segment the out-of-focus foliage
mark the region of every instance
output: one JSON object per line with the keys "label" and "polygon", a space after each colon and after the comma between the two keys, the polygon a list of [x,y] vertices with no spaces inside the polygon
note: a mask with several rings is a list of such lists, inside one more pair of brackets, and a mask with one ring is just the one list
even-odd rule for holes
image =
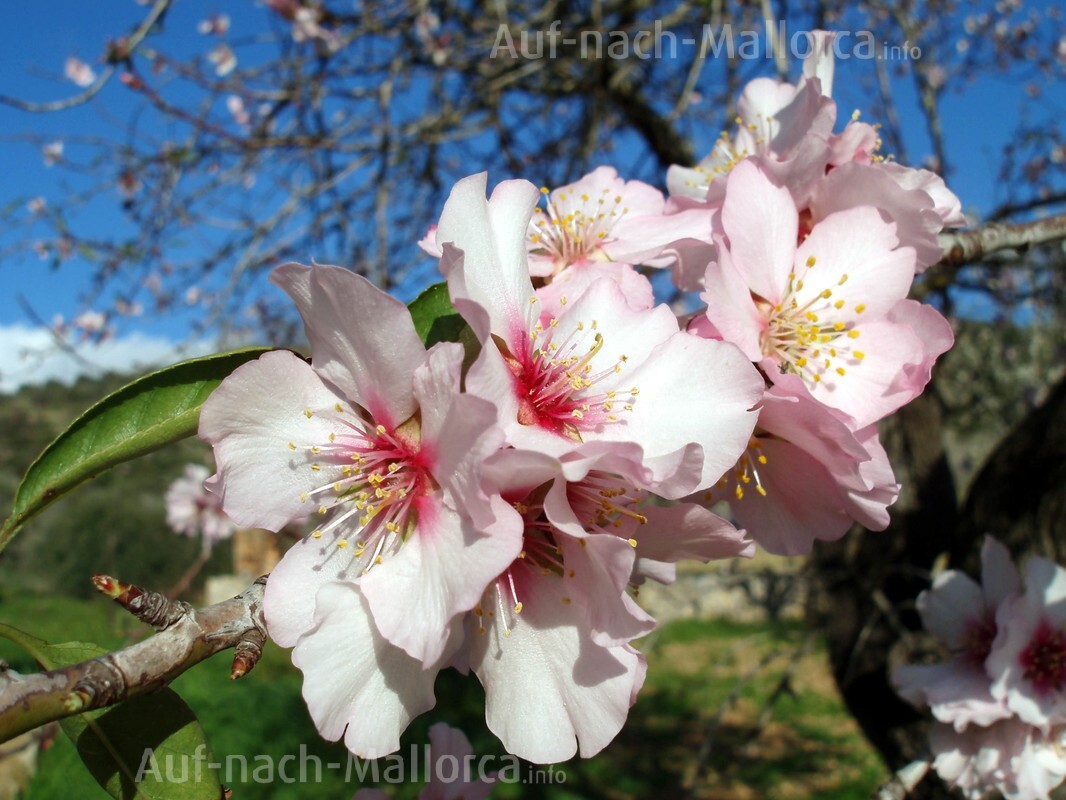
{"label": "out-of-focus foliage", "polygon": [[[199,441],[187,440],[131,463],[120,465],[80,490],[55,503],[27,525],[23,535],[14,541],[0,560],[0,601],[14,592],[58,593],[84,597],[97,595],[88,579],[95,573],[113,574],[129,582],[165,588],[174,584],[201,552],[197,540],[175,535],[166,525],[162,493],[190,460],[210,464],[210,450]],[[83,379],[69,388],[55,384],[27,388],[12,396],[0,395],[0,503],[10,509],[16,486],[30,463],[70,422],[104,395],[128,383],[128,377],[110,376],[99,380]],[[213,554],[204,574],[229,572],[232,565],[229,543],[221,543]]]}

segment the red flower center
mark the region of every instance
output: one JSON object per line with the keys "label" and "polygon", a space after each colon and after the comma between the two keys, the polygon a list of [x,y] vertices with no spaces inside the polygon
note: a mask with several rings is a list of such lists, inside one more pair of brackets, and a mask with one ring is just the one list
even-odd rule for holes
{"label": "red flower center", "polygon": [[1024,670],[1023,676],[1032,683],[1036,691],[1041,694],[1061,690],[1066,683],[1066,634],[1052,626],[1048,621],[1042,620],[1036,629],[1027,647],[1020,653],[1019,660]]}

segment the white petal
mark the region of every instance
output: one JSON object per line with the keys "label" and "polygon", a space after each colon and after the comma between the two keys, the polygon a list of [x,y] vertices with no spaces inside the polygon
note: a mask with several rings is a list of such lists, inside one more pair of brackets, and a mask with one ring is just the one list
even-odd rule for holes
{"label": "white petal", "polygon": [[318,626],[300,639],[292,653],[293,663],[304,672],[303,697],[322,737],[332,741],[344,736],[345,744],[352,753],[364,758],[377,758],[397,751],[401,734],[414,717],[432,708],[435,703],[433,688],[437,670],[423,670],[421,663],[387,642],[375,629],[365,602],[357,588],[351,584],[331,583],[322,587],[317,594],[315,616]]}

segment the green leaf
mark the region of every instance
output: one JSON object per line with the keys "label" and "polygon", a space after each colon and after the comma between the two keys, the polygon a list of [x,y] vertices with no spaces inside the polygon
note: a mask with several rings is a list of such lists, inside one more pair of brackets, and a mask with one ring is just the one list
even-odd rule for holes
{"label": "green leaf", "polygon": [[471,365],[479,352],[480,346],[473,331],[451,303],[446,282],[440,282],[429,287],[408,305],[418,334],[427,348],[439,342],[460,342],[465,348],[464,371]]}
{"label": "green leaf", "polygon": [[408,305],[418,334],[427,348],[441,341],[461,341],[463,329],[468,327],[465,321],[455,309],[450,300],[446,282],[439,282],[426,289],[413,301]]}
{"label": "green leaf", "polygon": [[267,352],[267,348],[249,348],[178,363],[143,377],[110,395],[92,407],[46,448],[29,469],[17,491],[12,513],[0,527],[0,552],[24,524],[53,501],[80,484],[118,464],[141,456],[196,432],[201,405],[219,383],[239,366]]}
{"label": "green leaf", "polygon": [[[223,794],[216,770],[208,767],[214,760],[203,730],[190,707],[171,689],[165,688],[150,694],[137,696],[118,705],[63,719],[60,724],[94,778],[111,796],[121,800],[216,800]],[[78,642],[51,644],[9,626],[0,624],[0,634],[26,649],[45,670],[58,669],[106,654],[105,650],[92,643]]]}

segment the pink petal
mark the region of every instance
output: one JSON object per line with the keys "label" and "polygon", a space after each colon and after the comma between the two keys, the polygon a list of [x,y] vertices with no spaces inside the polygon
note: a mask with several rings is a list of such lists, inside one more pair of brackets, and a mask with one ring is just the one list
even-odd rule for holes
{"label": "pink petal", "polygon": [[971,620],[980,618],[985,611],[984,598],[980,586],[965,574],[954,569],[939,574],[930,589],[920,594],[917,603],[924,627],[953,650],[961,649],[965,645]]}
{"label": "pink petal", "polygon": [[788,190],[777,186],[750,161],[746,160],[738,164],[729,175],[725,203],[722,210],[722,224],[729,241],[729,249],[736,269],[754,294],[772,303],[779,303],[789,275],[792,271],[798,233],[798,215],[795,204]]}
{"label": "pink petal", "polygon": [[[444,723],[436,723],[429,728],[430,748],[430,757],[435,765],[442,765],[431,770],[428,785],[419,793],[419,800],[485,800],[489,795],[495,781],[490,777],[486,780],[479,779],[480,763],[478,758],[470,759],[474,754],[471,744],[463,732]],[[442,764],[441,759],[449,756],[453,757],[461,767],[456,778],[451,781],[445,781],[444,770],[448,768],[446,761]]]}
{"label": "pink petal", "polygon": [[852,349],[861,351],[866,356],[862,361],[850,356],[850,351],[840,351],[844,357],[833,363],[842,363],[847,374],[840,376],[827,369],[823,374],[823,379],[809,390],[815,399],[851,417],[853,426],[859,430],[885,417],[910,401],[922,391],[910,381],[899,381],[908,365],[921,364],[924,358],[922,342],[908,326],[895,324],[886,319],[865,322],[859,326],[861,336],[851,344]]}
{"label": "pink petal", "polygon": [[480,600],[487,586],[513,562],[521,548],[521,528],[517,525],[496,531],[494,536],[484,535],[458,513],[441,503],[439,495],[429,495],[416,501],[417,527],[397,553],[371,569],[360,583],[376,624],[383,636],[429,668],[443,657],[450,635],[449,625],[456,616],[472,609]]}
{"label": "pink petal", "polygon": [[983,591],[988,609],[997,609],[1001,604],[1021,590],[1021,578],[1008,549],[1000,542],[990,535],[986,535],[981,551]]}
{"label": "pink petal", "polygon": [[594,283],[601,278],[608,278],[618,284],[628,306],[638,310],[651,309],[655,304],[652,286],[648,279],[628,264],[584,261],[566,268],[556,275],[549,284],[537,290],[541,313],[553,317],[562,316],[567,310],[567,304],[576,300]]}
{"label": "pink petal", "polygon": [[710,240],[711,230],[711,214],[709,209],[695,208],[672,214],[663,214],[661,210],[653,216],[628,216],[618,224],[615,230],[616,240],[605,246],[605,251],[612,261],[634,264],[642,264],[657,257],[670,245],[684,239]]}
{"label": "pink petal", "polygon": [[712,560],[752,556],[755,551],[754,542],[746,538],[744,530],[738,530],[730,523],[701,506],[691,503],[683,503],[672,506],[644,506],[642,510],[649,522],[636,532],[638,569],[648,561],[673,562],[691,559],[706,563]]}
{"label": "pink petal", "polygon": [[[700,338],[680,331],[658,346],[648,358],[627,376],[627,381],[641,389],[633,410],[618,424],[604,426],[602,438],[609,441],[633,441],[641,445],[645,453],[645,465],[653,471],[657,491],[671,497],[678,497],[712,485],[744,452],[757,415],[751,410],[761,397],[763,380],[734,345]],[[703,456],[698,473],[678,471],[690,447]]]}
{"label": "pink petal", "polygon": [[270,573],[264,596],[264,612],[270,637],[282,647],[292,647],[299,638],[314,627],[315,599],[319,590],[326,584],[337,582],[354,583],[360,578],[372,554],[356,557],[356,547],[338,547],[337,543],[344,535],[336,529],[319,537],[308,536],[290,548]]}
{"label": "pink petal", "polygon": [[[199,436],[213,445],[219,478],[213,483],[228,515],[240,526],[265,528],[276,531],[293,520],[306,515],[309,509],[300,497],[331,479],[309,469],[314,459],[309,446],[327,441],[329,434],[340,426],[334,407],[340,399],[304,361],[288,351],[268,353],[234,371],[205,402],[201,412]],[[298,446],[290,450],[290,441]]]}
{"label": "pink petal", "polygon": [[567,594],[584,613],[583,627],[590,631],[592,641],[601,646],[608,647],[624,644],[648,633],[655,628],[655,620],[632,601],[627,592],[635,561],[634,550],[627,541],[613,536],[597,534],[576,539],[565,535],[558,538],[567,572],[563,578]]}
{"label": "pink petal", "polygon": [[[749,360],[756,362],[763,359],[761,337],[768,327],[767,322],[756,306],[746,279],[736,268],[730,252],[720,245],[718,261],[708,265],[704,281],[706,291],[700,297],[707,305],[704,313],[711,325],[716,338],[724,339],[739,347]],[[701,328],[698,326],[692,331],[698,335],[704,335]]]}
{"label": "pink petal", "polygon": [[286,264],[272,271],[271,280],[285,290],[296,303],[303,319],[312,351],[312,365],[317,373],[338,387],[350,398],[368,411],[376,423],[394,428],[415,414],[415,405],[411,393],[413,371],[425,360],[425,350],[416,332],[409,312],[404,304],[383,292],[364,278],[337,267],[319,266],[312,268],[296,264]]}
{"label": "pink petal", "polygon": [[765,496],[757,492],[754,484],[744,484],[744,498],[737,499],[735,493],[736,479],[731,477],[729,485],[721,491],[714,489],[712,500],[727,500],[737,521],[760,546],[772,553],[787,555],[809,553],[815,540],[833,540],[845,535],[852,523],[844,508],[845,501],[838,483],[824,465],[800,448],[786,441],[774,439],[760,439],[760,445],[768,463],[759,467],[759,478],[766,492]]}
{"label": "pink petal", "polygon": [[452,300],[462,312],[461,303],[468,302],[478,305],[488,314],[491,331],[511,342],[518,336],[525,337],[536,315],[530,303],[534,293],[527,266],[525,238],[529,222],[540,195],[534,186],[524,181],[506,181],[497,186],[490,200],[486,200],[487,174],[482,173],[462,179],[454,186],[442,213],[435,240],[441,244],[450,243],[463,252],[461,260],[446,251],[440,268],[448,282]]}
{"label": "pink petal", "polygon": [[[898,241],[894,224],[883,220],[876,208],[863,206],[833,213],[818,222],[796,253],[795,261],[797,272],[804,281],[804,289],[796,293],[796,299],[801,307],[827,290],[831,292],[831,298],[826,298],[822,307],[817,304],[811,308],[827,321],[854,322],[861,325],[865,320],[882,317],[900,300],[906,297],[914,277],[915,255],[913,248],[897,247]],[[814,266],[802,273],[800,268],[814,258]],[[845,305],[837,310],[833,304],[842,300]]]}
{"label": "pink petal", "polygon": [[872,206],[886,213],[891,221],[896,223],[896,233],[900,244],[914,248],[918,263],[924,267],[940,261],[943,252],[936,236],[943,226],[943,222],[933,209],[933,202],[927,193],[919,189],[905,190],[881,164],[863,164],[849,163],[832,170],[814,191],[811,202],[811,210],[815,223],[833,213],[861,206]]}

